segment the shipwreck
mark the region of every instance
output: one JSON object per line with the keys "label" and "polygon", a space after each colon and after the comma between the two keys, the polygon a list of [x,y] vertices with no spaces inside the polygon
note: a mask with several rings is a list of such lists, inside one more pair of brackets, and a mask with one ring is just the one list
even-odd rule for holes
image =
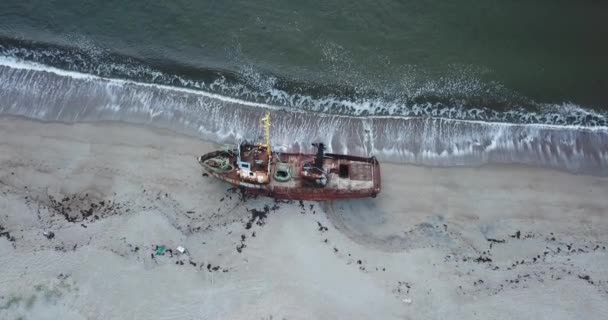
{"label": "shipwreck", "polygon": [[381,182],[380,165],[375,157],[363,157],[329,153],[325,153],[325,145],[321,143],[312,143],[317,151],[313,154],[274,152],[271,148],[270,137],[271,120],[270,113],[266,113],[262,120],[266,140],[262,143],[241,142],[237,145],[208,153],[198,157],[198,162],[209,174],[218,179],[222,180],[251,194],[267,196],[278,199],[295,200],[311,200],[318,201],[327,200],[375,197],[381,192]]}

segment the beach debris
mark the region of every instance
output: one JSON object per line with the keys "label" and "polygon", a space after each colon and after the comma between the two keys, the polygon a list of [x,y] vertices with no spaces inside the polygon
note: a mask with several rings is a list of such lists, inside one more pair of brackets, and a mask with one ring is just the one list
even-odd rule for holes
{"label": "beach debris", "polygon": [[317,222],[319,229],[317,229],[321,232],[328,231],[328,228],[320,223],[318,220]]}
{"label": "beach debris", "polygon": [[238,253],[241,253],[244,248],[247,247],[245,243],[246,237],[244,234],[242,235],[241,236],[241,240],[240,245],[237,245],[236,249]]}
{"label": "beach debris", "polygon": [[5,237],[8,241],[13,242],[15,242],[15,237],[11,235],[9,231],[3,231],[6,229],[0,225],[0,237]]}
{"label": "beach debris", "polygon": [[593,285],[595,284],[594,281],[592,281],[589,275],[578,275],[578,277],[579,279],[587,281],[588,283]]}
{"label": "beach debris", "polygon": [[[207,268],[208,272],[216,271],[220,270],[221,267],[219,265],[215,266],[210,265],[212,264],[207,264]],[[224,272],[225,272],[229,271],[226,269],[221,270]]]}
{"label": "beach debris", "polygon": [[[475,262],[480,263],[485,263],[492,262],[492,259],[488,257],[480,256],[478,258],[474,259]],[[522,262],[523,264],[523,261]]]}
{"label": "beach debris", "polygon": [[179,253],[184,254],[186,251],[186,249],[182,246],[178,246],[176,249]]}
{"label": "beach debris", "polygon": [[265,205],[263,209],[264,210],[252,209],[247,209],[251,214],[251,216],[249,220],[248,220],[246,224],[245,229],[250,229],[254,223],[258,225],[258,226],[262,226],[265,224],[265,220],[267,216],[271,209],[268,205]]}
{"label": "beach debris", "polygon": [[51,239],[54,238],[55,234],[51,231],[47,231],[43,232],[43,234],[47,239]]}
{"label": "beach debris", "polygon": [[395,289],[393,289],[393,293],[398,295],[399,296],[409,295],[412,284],[408,282],[404,281],[398,281],[397,285]]}
{"label": "beach debris", "polygon": [[401,300],[406,304],[408,304],[408,305],[412,303],[412,299],[410,298],[405,298]]}
{"label": "beach debris", "polygon": [[57,279],[64,280],[68,278],[71,275],[67,274],[60,273],[57,277]]}
{"label": "beach debris", "polygon": [[155,251],[155,255],[164,255],[166,250],[166,247],[163,245],[159,245],[161,246],[156,246]]}
{"label": "beach debris", "polygon": [[[76,222],[80,223],[86,220],[97,220],[103,217],[120,214],[122,213],[124,204],[120,204],[111,200],[104,200],[96,201],[87,193],[83,196],[80,192],[79,194],[65,195],[64,197],[56,198],[51,195],[48,195],[48,208],[55,214],[61,215],[69,222],[76,223]],[[130,209],[126,209],[127,213]]]}
{"label": "beach debris", "polygon": [[490,248],[491,250],[494,244],[498,244],[505,243],[505,241],[504,239],[500,239],[486,238],[487,241],[490,242]]}

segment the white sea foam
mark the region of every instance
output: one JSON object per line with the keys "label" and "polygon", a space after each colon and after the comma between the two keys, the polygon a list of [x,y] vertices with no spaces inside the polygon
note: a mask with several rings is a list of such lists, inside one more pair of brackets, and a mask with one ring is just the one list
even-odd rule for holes
{"label": "white sea foam", "polygon": [[440,117],[416,117],[389,115],[359,116],[353,115],[318,113],[243,100],[201,90],[138,82],[130,80],[107,78],[70,71],[5,57],[0,59],[0,89],[0,96],[5,104],[0,104],[0,113],[22,115],[43,120],[75,121],[119,120],[169,128],[219,142],[232,142],[244,139],[256,139],[261,133],[258,119],[265,110],[274,110],[273,142],[286,151],[298,146],[299,150],[309,150],[311,141],[325,142],[329,152],[348,153],[362,155],[375,155],[382,159],[431,165],[475,165],[490,162],[506,162],[527,163],[581,171],[608,171],[605,152],[608,145],[608,131],[606,127],[589,127],[574,125],[527,124],[488,122],[476,120],[447,119]]}
{"label": "white sea foam", "polygon": [[[11,68],[43,71],[77,79],[86,79],[106,81],[111,85],[124,85],[153,86],[164,90],[204,96],[228,103],[235,103],[245,106],[277,110],[288,109],[292,112],[311,112],[341,116],[348,117],[365,116],[372,119],[394,118],[407,119],[418,117],[450,119],[456,121],[472,121],[513,123],[519,126],[520,122],[537,125],[554,125],[561,128],[570,126],[575,129],[584,128],[606,128],[602,123],[608,123],[606,115],[584,109],[583,107],[571,104],[555,105],[539,105],[544,112],[540,114],[523,110],[515,110],[499,113],[489,110],[463,107],[458,105],[450,106],[432,104],[428,102],[413,104],[399,100],[387,100],[380,98],[351,100],[329,96],[330,97],[316,98],[299,94],[291,94],[273,87],[277,79],[265,78],[251,70],[246,72],[246,79],[257,87],[256,91],[242,84],[229,84],[223,78],[209,84],[177,78],[184,87],[177,87],[161,84],[154,84],[132,80],[109,78],[60,69],[11,57],[0,57],[0,64]],[[130,68],[144,68],[138,72],[154,75],[154,79],[163,77],[162,73],[142,67],[129,67]],[[122,72],[133,72],[124,65],[116,65],[117,69],[126,69]],[[518,119],[518,122],[509,122],[508,118]],[[235,93],[240,96],[251,100],[234,97]]]}

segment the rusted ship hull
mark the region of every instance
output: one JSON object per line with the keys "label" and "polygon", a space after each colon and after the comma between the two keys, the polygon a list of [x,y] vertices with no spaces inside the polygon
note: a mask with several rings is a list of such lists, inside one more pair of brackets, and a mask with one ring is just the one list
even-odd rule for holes
{"label": "rusted ship hull", "polygon": [[[226,151],[215,151],[199,157],[198,161],[209,174],[217,179],[222,180],[251,194],[266,196],[278,199],[319,201],[375,197],[381,190],[381,176],[379,163],[374,156],[369,158],[334,154],[324,154],[322,164],[327,175],[327,182],[321,186],[308,183],[306,177],[309,164],[315,162],[315,155],[308,154],[288,153],[272,154],[271,158],[277,161],[271,161],[268,165],[269,179],[263,183],[258,183],[241,178],[243,174],[239,171],[237,160],[242,160],[233,153]],[[283,166],[287,168],[290,172],[288,180],[282,179],[278,181],[277,171]],[[226,159],[225,163],[214,163]],[[221,165],[225,167],[220,170]]]}

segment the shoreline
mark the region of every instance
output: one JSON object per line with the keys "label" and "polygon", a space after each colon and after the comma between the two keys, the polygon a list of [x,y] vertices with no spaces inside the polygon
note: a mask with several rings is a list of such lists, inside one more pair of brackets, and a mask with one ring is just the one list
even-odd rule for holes
{"label": "shoreline", "polygon": [[[608,255],[607,178],[518,165],[442,168],[382,163],[383,189],[376,199],[326,202],[276,202],[268,198],[244,198],[220,181],[204,176],[194,157],[214,148],[213,144],[164,129],[119,122],[53,123],[1,116],[0,123],[0,262],[5,268],[0,278],[0,318],[127,319],[285,319],[420,319],[519,319],[524,318],[603,319],[608,312]],[[164,245],[173,252],[157,255],[157,245]],[[176,252],[177,245],[187,248],[186,255]]]}
{"label": "shoreline", "polygon": [[[197,140],[210,145],[217,146],[221,146],[225,143],[218,143],[193,134],[189,134],[186,132],[182,132],[169,128],[146,124],[130,122],[122,120],[96,120],[92,121],[80,120],[75,122],[55,120],[42,120],[22,115],[4,114],[0,114],[0,121],[14,119],[27,122],[32,122],[40,124],[56,124],[69,126],[88,125],[96,126],[97,125],[111,125],[131,127],[154,131],[165,134],[179,136],[190,139]],[[399,166],[409,166],[427,169],[491,169],[509,168],[514,169],[545,170],[569,174],[577,176],[608,177],[608,171],[606,175],[583,172],[577,172],[565,169],[532,164],[514,163],[484,163],[477,165],[472,164],[447,166],[439,165],[431,165],[383,160],[382,164],[389,164]]]}
{"label": "shoreline", "polygon": [[[438,110],[431,106],[414,105],[404,111],[410,115],[441,114],[449,115],[445,119],[433,117],[377,118],[346,117],[305,112],[299,108],[280,108],[286,112],[273,112],[273,144],[286,150],[311,152],[310,141],[324,142],[329,152],[362,156],[373,154],[380,160],[431,166],[480,165],[486,163],[519,163],[608,176],[608,131],[566,126],[551,127],[528,124],[517,125],[512,122],[528,123],[530,118],[511,119],[511,113],[505,114],[504,122],[488,122],[453,120],[447,118],[469,118],[468,113],[472,113],[475,119],[495,116],[475,109],[464,112],[450,107]],[[248,104],[240,100],[213,94],[205,94],[134,82],[111,80],[85,75],[46,71],[44,66],[32,68],[17,63],[17,68],[3,65],[0,60],[0,74],[5,75],[6,81],[1,81],[0,99],[9,102],[0,107],[0,113],[18,115],[44,120],[76,122],[110,120],[120,120],[131,123],[150,124],[217,142],[233,142],[243,137],[257,137],[260,132],[258,123],[251,120],[260,118],[268,109],[265,104]],[[603,115],[591,113],[570,104],[542,108],[548,112],[532,122],[604,125]],[[349,105],[335,112],[357,113]],[[330,104],[318,104],[321,109],[332,108]]]}

